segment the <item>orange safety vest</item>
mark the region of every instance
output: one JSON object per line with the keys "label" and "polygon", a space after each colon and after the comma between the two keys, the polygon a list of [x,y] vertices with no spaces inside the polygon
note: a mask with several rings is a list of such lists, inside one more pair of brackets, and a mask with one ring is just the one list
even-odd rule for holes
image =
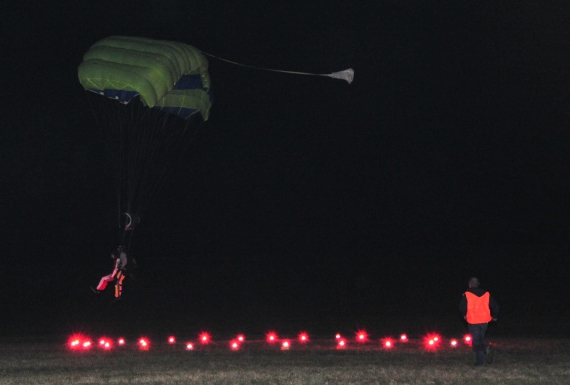
{"label": "orange safety vest", "polygon": [[467,301],[467,312],[466,319],[468,323],[472,324],[489,323],[492,319],[490,312],[489,304],[490,298],[490,293],[486,292],[483,296],[479,297],[474,294],[470,292],[466,292],[465,294]]}

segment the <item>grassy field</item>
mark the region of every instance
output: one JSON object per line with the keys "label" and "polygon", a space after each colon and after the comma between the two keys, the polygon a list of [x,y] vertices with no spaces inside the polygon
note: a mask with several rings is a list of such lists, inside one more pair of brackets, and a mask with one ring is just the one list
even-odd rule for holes
{"label": "grassy field", "polygon": [[85,352],[71,352],[64,342],[56,343],[10,342],[0,344],[0,384],[252,384],[540,384],[568,384],[570,377],[570,340],[550,339],[505,339],[493,341],[497,350],[494,363],[480,367],[473,367],[474,355],[468,346],[450,348],[444,345],[435,351],[426,351],[419,341],[400,344],[389,350],[381,349],[378,342],[356,346],[352,345],[344,350],[337,350],[328,341],[314,341],[306,346],[293,346],[289,351],[280,351],[277,346],[271,347],[262,342],[247,343],[238,351],[230,351],[226,342],[187,352],[182,345],[173,346],[153,344],[148,351],[139,351],[133,346],[105,351],[95,348]]}

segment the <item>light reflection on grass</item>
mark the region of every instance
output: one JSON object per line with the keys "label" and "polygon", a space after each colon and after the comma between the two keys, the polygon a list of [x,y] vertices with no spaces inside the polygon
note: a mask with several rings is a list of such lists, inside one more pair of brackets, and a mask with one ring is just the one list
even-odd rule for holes
{"label": "light reflection on grass", "polygon": [[0,384],[238,384],[460,384],[532,384],[536,383],[565,384],[570,376],[570,340],[550,339],[511,339],[496,341],[497,353],[493,364],[478,368],[472,367],[474,356],[467,346],[427,353],[419,344],[398,345],[388,351],[381,349],[377,344],[340,351],[315,342],[314,348],[295,350],[295,346],[285,352],[267,348],[262,343],[246,345],[238,352],[220,347],[202,351],[187,352],[182,345],[174,351],[167,346],[157,346],[145,353],[131,348],[110,351],[94,350],[82,353],[74,353],[60,345],[22,343],[0,344]]}

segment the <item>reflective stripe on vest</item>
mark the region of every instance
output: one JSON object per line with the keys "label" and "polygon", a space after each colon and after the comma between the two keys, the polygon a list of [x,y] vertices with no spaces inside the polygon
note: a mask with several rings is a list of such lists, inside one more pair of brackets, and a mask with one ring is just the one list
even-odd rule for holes
{"label": "reflective stripe on vest", "polygon": [[489,323],[492,319],[489,306],[490,296],[489,292],[486,292],[483,296],[479,297],[474,294],[470,292],[466,292],[465,294],[467,301],[467,312],[466,319],[468,323],[472,324]]}

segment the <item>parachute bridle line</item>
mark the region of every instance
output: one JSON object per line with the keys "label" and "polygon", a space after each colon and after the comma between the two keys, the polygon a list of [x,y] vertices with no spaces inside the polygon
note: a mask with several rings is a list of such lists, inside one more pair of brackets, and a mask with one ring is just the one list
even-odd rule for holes
{"label": "parachute bridle line", "polygon": [[330,77],[347,81],[349,84],[352,83],[354,76],[354,72],[352,68],[343,71],[335,72],[328,74],[322,74],[306,72],[284,70],[268,68],[249,65],[233,61],[226,59],[201,51],[201,53],[205,55],[225,62],[243,67],[259,70],[290,74],[300,75],[319,76]]}

